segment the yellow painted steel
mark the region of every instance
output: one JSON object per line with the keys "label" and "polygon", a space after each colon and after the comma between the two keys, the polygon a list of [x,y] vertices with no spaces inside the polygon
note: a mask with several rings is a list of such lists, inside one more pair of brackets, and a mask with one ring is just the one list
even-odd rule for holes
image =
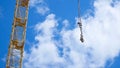
{"label": "yellow painted steel", "polygon": [[22,68],[22,62],[23,54],[25,39],[26,34],[26,30],[28,15],[28,6],[29,0],[16,0],[16,6],[14,16],[14,21],[12,27],[12,32],[11,36],[10,43],[8,51],[8,54],[6,62],[6,68]]}

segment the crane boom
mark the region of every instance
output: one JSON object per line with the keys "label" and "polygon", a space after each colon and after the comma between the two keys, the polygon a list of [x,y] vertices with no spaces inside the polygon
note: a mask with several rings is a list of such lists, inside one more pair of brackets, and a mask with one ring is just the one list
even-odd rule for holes
{"label": "crane boom", "polygon": [[16,6],[14,14],[14,21],[12,25],[12,32],[11,36],[10,43],[8,51],[8,54],[6,62],[6,68],[22,68],[22,63],[23,53],[25,40],[26,32],[26,28],[28,16],[28,6],[29,0],[16,0]]}

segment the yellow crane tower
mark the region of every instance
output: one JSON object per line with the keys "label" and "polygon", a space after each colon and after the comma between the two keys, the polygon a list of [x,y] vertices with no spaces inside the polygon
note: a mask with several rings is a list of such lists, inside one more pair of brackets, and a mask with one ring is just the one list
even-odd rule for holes
{"label": "yellow crane tower", "polygon": [[14,21],[12,27],[12,32],[10,42],[8,53],[7,59],[6,62],[6,68],[22,68],[22,61],[24,46],[26,32],[26,28],[28,16],[28,6],[29,0],[16,0],[16,6],[14,14]]}

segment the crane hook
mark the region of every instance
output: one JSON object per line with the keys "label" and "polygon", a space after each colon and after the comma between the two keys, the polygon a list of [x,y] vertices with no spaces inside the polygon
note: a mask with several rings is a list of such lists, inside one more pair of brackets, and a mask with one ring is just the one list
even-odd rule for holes
{"label": "crane hook", "polygon": [[82,30],[82,24],[83,23],[79,22],[78,23],[80,30],[81,34],[80,35],[80,41],[83,43],[84,42]]}
{"label": "crane hook", "polygon": [[80,11],[80,0],[78,0],[78,23],[80,30],[81,34],[80,35],[80,41],[83,43],[84,42],[82,30],[82,24]]}

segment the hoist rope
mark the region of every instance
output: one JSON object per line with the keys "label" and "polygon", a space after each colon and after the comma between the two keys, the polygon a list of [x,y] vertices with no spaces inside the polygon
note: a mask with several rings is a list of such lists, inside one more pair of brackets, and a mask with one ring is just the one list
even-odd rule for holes
{"label": "hoist rope", "polygon": [[80,41],[83,42],[84,42],[82,29],[82,24],[80,12],[80,0],[78,0],[78,23],[80,30],[81,34],[80,35]]}

